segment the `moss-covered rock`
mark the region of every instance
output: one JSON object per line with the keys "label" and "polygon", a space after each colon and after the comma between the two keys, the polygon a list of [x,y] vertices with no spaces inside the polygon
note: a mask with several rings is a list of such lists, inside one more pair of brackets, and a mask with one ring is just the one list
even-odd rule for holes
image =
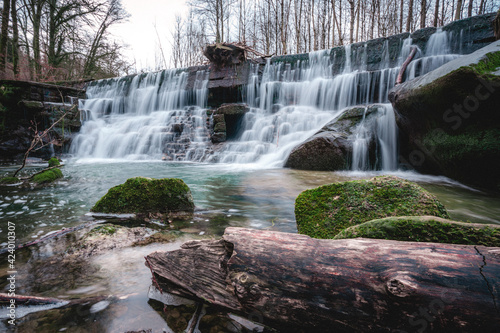
{"label": "moss-covered rock", "polygon": [[49,159],[48,163],[49,167],[59,166],[60,165],[60,161],[55,157],[51,157],[53,158]]}
{"label": "moss-covered rock", "polygon": [[166,214],[170,216],[176,216],[194,212],[194,205],[190,189],[181,179],[168,178],[160,179],[155,179],[139,177],[129,179],[123,184],[114,187],[109,190],[107,194],[100,199],[90,211],[101,213],[135,213],[140,215],[155,216],[158,214]]}
{"label": "moss-covered rock", "polygon": [[295,202],[295,215],[299,233],[308,235],[317,238],[332,238],[344,229],[359,224],[376,219],[391,216],[415,216],[428,215],[449,218],[445,208],[433,195],[416,184],[393,176],[380,176],[367,180],[358,180],[331,184],[304,191],[297,198]]}
{"label": "moss-covered rock", "polygon": [[500,41],[497,41],[477,51],[449,62],[433,71],[397,86],[390,90],[389,97],[396,112],[396,120],[399,130],[399,148],[400,160],[409,168],[425,173],[444,175],[470,185],[500,192],[500,150],[500,132],[497,127],[500,122],[500,114],[497,110],[500,103]]}
{"label": "moss-covered rock", "polygon": [[54,169],[47,170],[41,173],[37,174],[31,178],[31,182],[41,185],[50,183],[58,179],[63,177],[62,171],[58,168],[54,168]]}
{"label": "moss-covered rock", "polygon": [[5,178],[0,178],[0,185],[7,185],[20,183],[22,181],[19,178],[15,177],[3,177]]}
{"label": "moss-covered rock", "polygon": [[433,216],[406,216],[404,217],[391,217],[369,221],[355,226],[345,229],[335,236],[334,239],[358,238],[359,237],[405,241],[428,242],[473,245],[480,245],[494,247],[500,247],[500,225],[457,222]]}

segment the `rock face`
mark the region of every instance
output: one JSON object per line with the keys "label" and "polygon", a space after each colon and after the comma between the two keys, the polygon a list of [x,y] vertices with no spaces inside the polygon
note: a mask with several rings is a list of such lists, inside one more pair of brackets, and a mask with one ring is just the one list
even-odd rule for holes
{"label": "rock face", "polygon": [[376,219],[391,216],[407,216],[430,215],[448,219],[448,215],[443,205],[431,194],[416,184],[393,176],[380,176],[367,180],[351,181],[326,185],[302,192],[295,201],[295,215],[299,233],[316,238],[333,238],[345,228]]}
{"label": "rock face", "polygon": [[[369,106],[357,106],[344,110],[341,116],[331,121],[315,134],[298,146],[293,149],[285,163],[285,167],[303,170],[328,171],[344,170],[349,168],[349,160],[352,154],[353,143],[350,139],[359,124],[364,120],[370,127],[378,110],[379,105],[371,105]],[[371,159],[374,160],[375,150],[375,144],[373,135],[369,143]]]}
{"label": "rock face", "polygon": [[100,199],[90,211],[100,213],[135,213],[139,216],[154,217],[178,217],[191,214],[194,210],[194,205],[190,189],[181,179],[168,178],[160,179],[155,179],[139,177],[129,179],[123,184],[114,187],[109,190],[107,194]]}
{"label": "rock face", "polygon": [[450,62],[432,72],[400,85],[392,89],[389,96],[396,113],[396,119],[400,132],[400,162],[421,172],[444,175],[471,185],[494,190],[500,190],[500,131],[498,127],[500,120],[498,109],[500,102],[500,41],[497,41],[473,53]]}
{"label": "rock face", "polygon": [[433,216],[406,216],[404,217],[391,217],[374,220],[350,227],[342,231],[333,238],[336,239],[359,238],[357,237],[404,241],[441,243],[475,245],[480,245],[492,247],[500,247],[500,226],[491,224],[467,223],[453,221]]}
{"label": "rock face", "polygon": [[213,143],[220,143],[232,138],[236,135],[244,115],[248,112],[249,108],[246,104],[233,103],[229,104],[222,104],[214,113],[212,117],[213,121],[213,127],[211,135],[211,139]]}
{"label": "rock face", "polygon": [[[32,139],[32,133],[29,129],[32,120],[39,123],[38,130],[44,130],[68,111],[64,120],[57,124],[50,133],[51,137],[54,141],[54,147],[57,152],[61,152],[65,143],[69,143],[72,133],[78,131],[80,127],[80,115],[76,106],[77,98],[85,96],[85,91],[71,88],[52,85],[48,84],[22,81],[0,80],[0,125],[0,160],[7,161],[20,161],[29,146]],[[30,154],[36,157],[49,158],[52,152],[47,147]],[[61,96],[65,98],[64,104]]]}

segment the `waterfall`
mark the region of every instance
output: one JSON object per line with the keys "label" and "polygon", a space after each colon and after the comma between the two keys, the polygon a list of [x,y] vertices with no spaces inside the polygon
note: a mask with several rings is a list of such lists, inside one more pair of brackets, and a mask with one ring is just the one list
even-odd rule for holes
{"label": "waterfall", "polygon": [[[397,155],[397,129],[394,112],[388,101],[388,92],[394,85],[401,65],[407,57],[412,47],[412,38],[401,40],[401,45],[395,66],[391,68],[391,63],[388,40],[384,41],[378,70],[367,71],[367,43],[353,51],[352,44],[344,47],[344,63],[340,72],[335,72],[337,57],[328,51],[317,51],[309,53],[308,61],[298,61],[294,63],[274,62],[267,58],[260,84],[257,75],[251,75],[247,89],[247,103],[251,108],[244,118],[240,135],[236,140],[228,143],[218,157],[218,161],[228,163],[255,163],[267,166],[282,166],[291,150],[316,132],[329,121],[337,117],[349,107],[377,103],[379,108],[374,121],[362,121],[350,137],[353,143],[352,170],[369,170],[374,168],[382,170],[394,170],[398,168]],[[450,54],[450,33],[439,29],[428,40],[424,53],[420,50],[415,60],[409,65],[405,78],[410,79],[422,75],[458,57],[458,54]],[[377,155],[374,160],[370,161],[369,146],[372,141],[376,145]],[[254,66],[254,74],[258,71]]]}
{"label": "waterfall", "polygon": [[193,90],[186,90],[187,72],[172,69],[158,72],[98,81],[89,86],[87,90],[87,99],[80,101],[81,118],[83,125],[80,132],[73,141],[70,153],[80,158],[117,159],[141,160],[148,159],[189,160],[204,160],[209,141],[206,126],[206,112],[208,72],[199,70],[196,74],[196,79]]}
{"label": "waterfall", "polygon": [[[374,66],[368,42],[334,49],[311,52],[306,59],[287,62],[286,58],[268,58],[264,65],[250,64],[250,72],[244,94],[244,101],[251,109],[243,116],[237,133],[223,145],[212,150],[207,125],[208,71],[198,71],[188,90],[188,73],[184,70],[170,70],[93,82],[87,90],[87,99],[79,101],[83,127],[72,143],[70,153],[79,158],[116,159],[160,159],[176,161],[201,161],[227,163],[250,163],[268,167],[281,167],[293,149],[350,107],[377,104],[376,118],[365,117],[350,135],[353,147],[351,170],[397,170],[397,130],[394,113],[388,101],[388,92],[394,86],[400,67],[414,46],[411,38],[400,39],[399,51],[394,52],[387,39],[383,42],[379,58]],[[456,34],[438,29],[429,39],[423,50],[419,49],[415,60],[408,66],[405,76],[406,81],[426,73],[459,56],[462,33]],[[370,151],[371,144],[375,145],[376,157]]]}

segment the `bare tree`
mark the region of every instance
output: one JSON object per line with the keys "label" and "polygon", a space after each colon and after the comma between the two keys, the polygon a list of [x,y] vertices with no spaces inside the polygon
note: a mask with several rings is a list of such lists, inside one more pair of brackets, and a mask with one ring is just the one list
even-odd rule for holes
{"label": "bare tree", "polygon": [[10,0],[3,0],[2,21],[1,25],[0,48],[0,78],[6,77],[5,76],[6,67],[7,47],[8,28],[9,24],[10,4]]}

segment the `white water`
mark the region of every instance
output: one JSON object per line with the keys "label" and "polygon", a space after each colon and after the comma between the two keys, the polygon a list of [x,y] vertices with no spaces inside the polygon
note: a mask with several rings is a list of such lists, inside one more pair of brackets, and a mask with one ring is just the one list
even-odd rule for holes
{"label": "white water", "polygon": [[[388,102],[388,92],[394,85],[400,66],[409,54],[413,41],[409,38],[402,41],[396,67],[391,67],[388,39],[384,43],[377,71],[367,71],[367,44],[353,52],[350,44],[344,48],[345,58],[342,70],[337,74],[334,61],[336,55],[327,50],[309,53],[309,60],[292,64],[267,60],[260,83],[257,64],[253,66],[246,91],[246,102],[251,109],[244,117],[237,137],[226,143],[221,151],[208,155],[209,142],[206,113],[208,72],[198,72],[193,91],[186,91],[187,74],[173,70],[134,76],[130,84],[131,77],[99,81],[87,89],[88,98],[81,103],[83,126],[71,148],[71,153],[80,158],[147,160],[154,159],[251,164],[263,167],[282,167],[292,149],[317,132],[320,128],[350,107],[357,105],[381,104],[375,121],[362,121],[351,137],[353,143],[352,170],[397,170],[397,131],[393,109]],[[410,79],[434,69],[459,56],[450,52],[451,33],[439,30],[429,39],[424,52],[419,50],[416,59],[409,65],[405,77]],[[373,139],[376,145],[376,159],[370,161],[369,146]]]}
{"label": "white water", "polygon": [[206,151],[208,141],[206,109],[208,73],[201,71],[197,73],[195,85],[192,91],[186,91],[187,73],[169,70],[142,75],[98,81],[87,89],[87,99],[80,101],[83,125],[79,134],[72,144],[70,152],[79,158],[87,158],[145,160],[162,158],[171,160],[202,159]]}

